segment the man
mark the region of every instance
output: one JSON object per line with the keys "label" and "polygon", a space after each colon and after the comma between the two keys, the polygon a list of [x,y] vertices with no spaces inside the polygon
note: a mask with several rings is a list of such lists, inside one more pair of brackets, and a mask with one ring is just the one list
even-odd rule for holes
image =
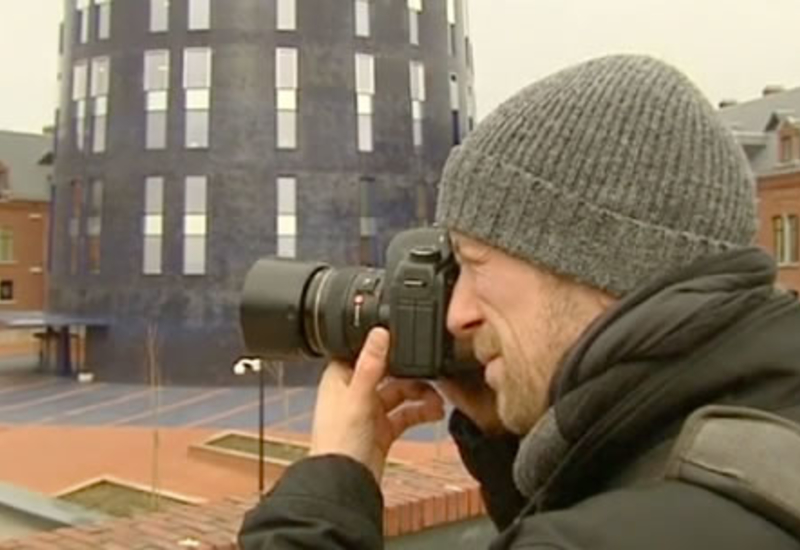
{"label": "man", "polygon": [[[736,431],[742,423],[702,424],[692,414],[709,405],[745,407],[800,421],[800,306],[794,296],[775,289],[776,266],[767,254],[752,246],[756,232],[754,182],[738,145],[696,88],[675,69],[648,57],[614,55],[580,64],[526,88],[491,114],[449,159],[442,179],[437,221],[451,231],[461,269],[448,314],[448,328],[456,338],[469,339],[484,366],[486,387],[469,391],[453,380],[439,386],[457,407],[449,425],[468,469],[481,483],[487,507],[500,532],[493,548],[570,549],[798,549],[800,542],[790,534],[798,502],[752,491],[764,485],[778,492],[800,487],[781,481],[796,471],[797,463],[775,468],[779,453],[750,451],[772,430]],[[443,402],[428,385],[394,381],[383,385],[389,334],[373,330],[354,368],[333,362],[322,378],[312,437],[312,457],[295,465],[245,521],[239,539],[244,550],[267,548],[381,549],[380,481],[389,446],[408,427],[441,417]],[[723,434],[723,453],[714,437],[683,439],[695,434]],[[737,466],[755,456],[763,467]],[[711,459],[693,462],[693,453],[708,452]],[[785,461],[798,441],[788,440]]]}

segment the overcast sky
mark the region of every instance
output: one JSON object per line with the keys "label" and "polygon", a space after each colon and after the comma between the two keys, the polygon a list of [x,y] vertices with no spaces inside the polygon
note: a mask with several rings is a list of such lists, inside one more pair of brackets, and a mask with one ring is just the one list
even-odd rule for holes
{"label": "overcast sky", "polygon": [[[766,84],[782,84],[788,87],[800,86],[800,0],[470,0],[472,34],[475,46],[476,88],[479,116],[487,112],[524,85],[574,63],[600,55],[617,52],[650,53],[671,62],[689,74],[714,103],[729,97],[744,100],[757,97]],[[38,131],[53,120],[58,27],[61,16],[61,0],[0,0],[0,20],[3,30],[0,34],[0,130]],[[345,2],[349,0],[308,0]]]}

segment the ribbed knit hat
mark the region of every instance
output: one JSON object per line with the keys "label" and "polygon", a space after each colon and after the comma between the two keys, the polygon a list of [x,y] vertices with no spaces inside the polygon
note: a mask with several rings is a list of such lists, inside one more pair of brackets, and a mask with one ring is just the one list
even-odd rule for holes
{"label": "ribbed knit hat", "polygon": [[744,154],[709,102],[683,74],[658,60],[643,56],[620,55],[601,58],[566,69],[524,89],[490,114],[449,157],[441,180],[437,209],[437,224],[480,240],[537,265],[620,297],[648,278],[721,251],[753,244],[756,231],[755,184]]}

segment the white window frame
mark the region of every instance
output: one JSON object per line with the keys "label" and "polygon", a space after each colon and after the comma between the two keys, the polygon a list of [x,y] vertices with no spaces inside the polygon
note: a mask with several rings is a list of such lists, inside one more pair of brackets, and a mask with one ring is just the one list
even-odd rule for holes
{"label": "white window frame", "polygon": [[354,15],[355,27],[354,31],[356,37],[368,38],[371,34],[371,0],[354,0]]}
{"label": "white window frame", "polygon": [[188,7],[187,22],[189,31],[205,31],[210,29],[211,25],[211,11],[212,9],[211,0],[188,0]]}
{"label": "white window frame", "polygon": [[286,258],[295,258],[297,254],[298,223],[297,208],[297,179],[293,176],[279,176],[276,181],[276,256]]}
{"label": "white window frame", "polygon": [[276,29],[280,31],[297,31],[297,25],[296,0],[275,0],[276,10]]}

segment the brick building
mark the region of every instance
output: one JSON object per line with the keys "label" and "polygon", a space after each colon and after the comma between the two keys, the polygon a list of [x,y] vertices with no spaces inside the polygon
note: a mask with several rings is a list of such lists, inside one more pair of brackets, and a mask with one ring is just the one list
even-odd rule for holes
{"label": "brick building", "polygon": [[733,130],[744,150],[758,180],[759,218],[759,244],[774,255],[779,267],[779,283],[800,292],[800,88],[788,90],[772,87],[766,87],[762,98],[740,104],[725,103],[720,110],[722,116]]}
{"label": "brick building", "polygon": [[0,136],[0,311],[17,310],[42,310],[46,303],[46,275],[47,269],[49,202],[50,196],[49,167],[44,165],[51,147],[52,136],[1,131]]}

